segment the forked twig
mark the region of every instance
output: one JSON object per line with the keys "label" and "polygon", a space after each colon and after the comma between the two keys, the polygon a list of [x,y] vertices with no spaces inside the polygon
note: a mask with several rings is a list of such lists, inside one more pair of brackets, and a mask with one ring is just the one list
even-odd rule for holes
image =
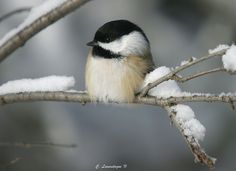
{"label": "forked twig", "polygon": [[214,53],[212,53],[207,55],[191,61],[181,66],[180,66],[173,70],[168,74],[152,83],[149,83],[146,87],[145,86],[142,90],[140,94],[140,97],[145,97],[143,96],[147,95],[148,91],[161,83],[168,80],[173,79],[174,79],[174,76],[181,71],[194,65],[204,61],[207,60],[211,59],[212,58],[221,56],[225,53],[227,49],[225,49]]}

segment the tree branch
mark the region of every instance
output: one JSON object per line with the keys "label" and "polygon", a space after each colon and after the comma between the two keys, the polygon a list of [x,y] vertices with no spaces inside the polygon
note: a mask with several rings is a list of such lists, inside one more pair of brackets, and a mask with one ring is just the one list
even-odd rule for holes
{"label": "tree branch", "polygon": [[174,79],[174,76],[181,71],[190,67],[206,60],[208,60],[214,57],[222,56],[227,50],[228,49],[226,49],[213,53],[207,55],[194,60],[191,60],[185,64],[176,68],[173,70],[168,74],[152,83],[150,83],[145,87],[142,90],[139,96],[141,97],[145,97],[143,96],[147,95],[148,91],[161,83],[170,79]]}
{"label": "tree branch", "polygon": [[0,17],[0,23],[12,16],[16,14],[18,14],[24,12],[29,12],[30,11],[32,7],[23,7],[25,8],[20,8],[5,14],[4,15]]}
{"label": "tree branch", "polygon": [[90,1],[91,0],[68,0],[62,4],[55,9],[53,9],[49,12],[47,14],[43,15],[29,25],[26,26],[14,35],[12,36],[3,43],[0,47],[0,62],[4,60],[7,56],[14,52],[17,49],[25,44],[29,39],[48,26],[52,24],[66,15],[70,13],[84,4]]}
{"label": "tree branch", "polygon": [[166,106],[163,108],[167,111],[172,122],[178,129],[182,135],[191,151],[193,154],[195,158],[195,162],[199,162],[203,164],[204,164],[210,168],[213,168],[215,164],[216,160],[215,158],[208,156],[204,150],[203,150],[198,142],[198,141],[194,136],[188,135],[185,134],[184,131],[183,123],[182,123],[176,119],[176,115],[175,111],[172,110],[170,106]]}
{"label": "tree branch", "polygon": [[0,97],[0,105],[2,105],[20,102],[24,102],[41,101],[57,101],[74,102],[78,102],[82,104],[89,103],[93,101],[97,101],[94,99],[90,99],[90,98],[87,93],[83,92],[25,92],[23,93],[10,94],[2,95]]}
{"label": "tree branch", "polygon": [[[9,104],[23,102],[44,101],[56,101],[61,102],[59,101],[70,102],[77,102],[82,104],[91,103],[103,103],[101,102],[100,102],[95,99],[91,99],[86,92],[65,92],[59,91],[61,92],[30,92],[16,93],[10,94],[0,95],[0,105],[4,105]],[[196,102],[222,102],[231,104],[235,102],[236,100],[236,94],[226,94],[216,95],[214,94],[186,93],[183,92],[183,94],[179,96],[175,97],[169,97],[167,98],[147,96],[145,97],[137,97],[135,98],[133,103],[140,104],[152,105],[162,107],[169,105],[176,104],[174,103]],[[117,103],[111,101],[108,103]]]}

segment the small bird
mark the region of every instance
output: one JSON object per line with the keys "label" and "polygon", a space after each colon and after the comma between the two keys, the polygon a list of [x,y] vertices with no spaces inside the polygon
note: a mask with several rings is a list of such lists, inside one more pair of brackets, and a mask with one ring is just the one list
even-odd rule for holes
{"label": "small bird", "polygon": [[147,73],[153,70],[154,66],[151,53],[149,41],[147,37],[141,28],[132,22],[125,20],[116,20],[103,24],[96,32],[93,41],[86,44],[92,47],[89,52],[86,65],[85,78],[86,88],[90,97],[105,102],[111,101],[116,102],[125,102],[129,103],[133,101],[135,96],[139,91],[143,83],[144,78]]}

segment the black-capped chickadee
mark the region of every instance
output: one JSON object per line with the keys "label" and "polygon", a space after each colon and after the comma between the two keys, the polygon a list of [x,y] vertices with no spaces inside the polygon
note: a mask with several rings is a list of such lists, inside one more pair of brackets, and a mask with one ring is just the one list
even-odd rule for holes
{"label": "black-capped chickadee", "polygon": [[136,94],[140,89],[146,74],[153,69],[154,66],[150,49],[149,41],[142,29],[129,21],[125,20],[115,20],[117,21],[112,21],[105,24],[97,30],[93,41],[89,42],[87,45],[92,47],[89,53],[86,66],[86,86],[88,93],[91,97],[105,102],[109,101],[122,102],[132,102]]}

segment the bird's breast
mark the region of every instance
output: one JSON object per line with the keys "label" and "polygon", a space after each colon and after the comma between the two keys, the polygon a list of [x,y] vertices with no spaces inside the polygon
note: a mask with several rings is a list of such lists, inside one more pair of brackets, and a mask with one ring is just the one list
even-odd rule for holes
{"label": "bird's breast", "polygon": [[142,83],[144,78],[144,74],[148,67],[148,65],[145,60],[139,57],[128,57],[117,59],[108,59],[97,57],[92,57],[90,52],[87,60],[86,69],[86,87],[89,94],[92,97],[105,102],[109,101],[124,102],[132,102],[134,98],[135,94],[139,89]]}

